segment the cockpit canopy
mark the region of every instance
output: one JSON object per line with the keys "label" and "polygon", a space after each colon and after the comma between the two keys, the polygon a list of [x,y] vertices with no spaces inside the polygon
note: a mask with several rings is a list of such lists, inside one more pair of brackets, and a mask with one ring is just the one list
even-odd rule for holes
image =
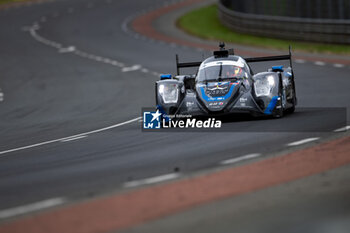
{"label": "cockpit canopy", "polygon": [[229,80],[237,80],[241,79],[248,78],[248,73],[243,63],[235,61],[227,60],[222,60],[220,61],[215,61],[204,63],[200,66],[196,79],[197,82],[218,81]]}

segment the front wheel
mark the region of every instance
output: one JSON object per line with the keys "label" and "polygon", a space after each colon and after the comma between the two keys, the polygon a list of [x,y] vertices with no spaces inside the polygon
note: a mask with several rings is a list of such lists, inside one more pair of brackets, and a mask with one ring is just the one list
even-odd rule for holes
{"label": "front wheel", "polygon": [[292,107],[289,108],[285,110],[285,113],[289,114],[294,113],[296,104],[296,97],[294,94],[292,101]]}
{"label": "front wheel", "polygon": [[283,117],[284,110],[283,107],[282,102],[282,98],[283,97],[279,96],[275,109],[273,112],[272,117],[275,118],[279,118]]}

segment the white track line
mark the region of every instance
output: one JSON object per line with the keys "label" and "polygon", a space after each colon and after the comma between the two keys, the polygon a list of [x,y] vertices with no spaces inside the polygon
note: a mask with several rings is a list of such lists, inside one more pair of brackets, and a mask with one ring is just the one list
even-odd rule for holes
{"label": "white track line", "polygon": [[[62,47],[62,45],[54,41],[49,40],[39,35],[37,32],[40,28],[39,24],[35,22],[32,26],[28,26],[22,27],[22,30],[26,31],[30,31],[29,32],[33,38],[39,42],[57,49],[59,53],[68,53],[72,52],[76,55],[85,58],[111,65],[116,66],[122,69],[121,71],[124,72],[137,71],[139,70],[144,73],[148,73],[149,71],[148,69],[144,68],[140,65],[136,64],[129,67],[125,67],[125,65],[121,62],[113,60],[109,58],[103,57],[77,50],[75,46],[72,46]],[[127,28],[126,24],[124,28]]]}
{"label": "white track line", "polygon": [[3,219],[16,216],[18,215],[25,214],[31,212],[40,210],[60,205],[66,202],[67,201],[63,198],[51,198],[53,199],[49,199],[34,203],[17,207],[12,208],[3,210],[0,210],[0,219]]}
{"label": "white track line", "polygon": [[124,185],[124,187],[128,188],[133,187],[135,187],[148,184],[152,184],[161,182],[174,179],[179,177],[181,175],[178,173],[169,173],[171,174],[167,174],[158,176],[136,181],[126,182]]}
{"label": "white track line", "polygon": [[41,146],[58,142],[72,138],[83,136],[86,136],[92,134],[97,133],[108,130],[118,127],[138,121],[142,117],[138,117],[124,122],[113,125],[99,129],[83,133],[62,138],[52,140],[34,144],[26,146],[16,148],[3,151],[0,151],[0,157],[2,157],[7,156],[4,154],[9,154],[9,153],[23,150],[37,147]]}
{"label": "white track line", "polygon": [[122,67],[126,66],[122,63],[117,61],[111,61],[110,64],[114,66]]}
{"label": "white track line", "polygon": [[338,68],[342,68],[346,65],[342,64],[333,64],[334,67]]}
{"label": "white track line", "polygon": [[301,59],[296,59],[294,60],[297,64],[298,63],[302,64],[306,62],[305,60]]}
{"label": "white track line", "polygon": [[73,137],[66,139],[60,141],[62,142],[67,142],[77,140],[88,137],[85,135],[77,137]]}
{"label": "white track line", "polygon": [[66,53],[73,52],[77,49],[76,48],[75,46],[69,46],[65,48],[61,48],[57,51],[60,53]]}
{"label": "white track line", "polygon": [[134,65],[130,67],[126,67],[122,68],[122,72],[126,72],[135,71],[140,69],[143,67],[140,65]]}
{"label": "white track line", "polygon": [[126,33],[130,35],[131,34],[133,33],[130,31],[129,30],[128,25],[135,16],[136,15],[131,15],[129,16],[125,19],[124,20],[121,25],[121,29]]}
{"label": "white track line", "polygon": [[234,158],[226,160],[220,162],[220,164],[225,165],[234,163],[254,158],[261,156],[261,154],[259,153],[252,153],[254,154],[250,154]]}
{"label": "white track line", "polygon": [[346,131],[350,129],[350,125],[334,130],[334,132],[339,132]]}
{"label": "white track line", "polygon": [[[81,51],[79,51],[73,46],[64,47],[59,43],[47,39],[39,35],[36,31],[40,29],[40,25],[35,21],[32,26],[27,26],[22,28],[22,30],[29,31],[32,37],[39,42],[52,47],[56,48],[61,53],[73,52],[74,54],[84,58],[91,59],[95,61],[116,66],[122,69],[122,72],[126,72],[135,71],[139,70],[144,73],[151,73],[152,75],[159,76],[158,72],[152,72],[145,68],[140,65],[134,65],[130,67],[126,67],[123,63],[107,58],[98,56]],[[144,40],[146,38],[142,36],[129,30],[128,27],[129,22],[139,14],[135,14],[126,18],[123,22],[121,26],[122,30],[126,33],[130,35],[136,35],[138,40],[141,36]],[[75,9],[71,7],[67,9],[67,13],[73,13]],[[87,8],[94,7],[94,4],[90,2],[87,4]],[[59,12],[54,12],[53,17],[59,17]],[[46,17],[43,16],[41,19],[42,23],[46,21]],[[106,3],[112,3],[112,0],[106,0]],[[149,39],[152,43],[153,39]],[[176,44],[172,45],[176,47]]]}
{"label": "white track line", "polygon": [[321,139],[318,137],[314,137],[312,138],[308,138],[301,140],[286,144],[288,145],[286,146],[296,146],[304,144],[310,142],[315,141]]}
{"label": "white track line", "polygon": [[320,66],[324,66],[325,64],[326,63],[321,61],[318,61],[314,62],[314,64]]}

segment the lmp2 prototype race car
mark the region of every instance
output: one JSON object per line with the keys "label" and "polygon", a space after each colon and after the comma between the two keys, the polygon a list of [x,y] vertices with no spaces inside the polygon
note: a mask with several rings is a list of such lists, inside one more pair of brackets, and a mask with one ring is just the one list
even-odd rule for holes
{"label": "lmp2 prototype race car", "polygon": [[[177,75],[173,77],[171,74],[161,75],[160,80],[156,82],[156,103],[157,107],[163,114],[170,115],[186,114],[193,116],[213,116],[240,113],[248,113],[254,116],[262,116],[267,115],[276,118],[282,117],[284,113],[290,113],[294,112],[297,102],[290,50],[288,55],[248,58],[243,58],[234,54],[233,49],[225,50],[225,43],[220,43],[220,50],[214,52],[213,56],[206,59],[202,62],[196,62],[180,63],[176,54]],[[283,66],[273,66],[265,72],[254,74],[249,64],[253,62],[275,61],[278,60],[289,60],[290,67],[284,69]],[[180,75],[180,68],[186,68],[188,67],[199,67],[196,75]]]}

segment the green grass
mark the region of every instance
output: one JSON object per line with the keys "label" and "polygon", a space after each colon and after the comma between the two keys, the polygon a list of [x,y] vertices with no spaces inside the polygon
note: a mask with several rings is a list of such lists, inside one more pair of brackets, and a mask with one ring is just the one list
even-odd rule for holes
{"label": "green grass", "polygon": [[335,45],[315,43],[300,42],[276,39],[256,36],[238,33],[232,31],[220,23],[218,18],[217,5],[211,5],[190,12],[178,19],[177,23],[178,27],[191,34],[205,39],[228,42],[251,46],[276,49],[287,49],[290,44],[293,48],[293,50],[311,52],[335,54],[350,54],[350,46],[344,45]]}
{"label": "green grass", "polygon": [[13,2],[22,2],[27,0],[0,0],[0,4],[8,3]]}

